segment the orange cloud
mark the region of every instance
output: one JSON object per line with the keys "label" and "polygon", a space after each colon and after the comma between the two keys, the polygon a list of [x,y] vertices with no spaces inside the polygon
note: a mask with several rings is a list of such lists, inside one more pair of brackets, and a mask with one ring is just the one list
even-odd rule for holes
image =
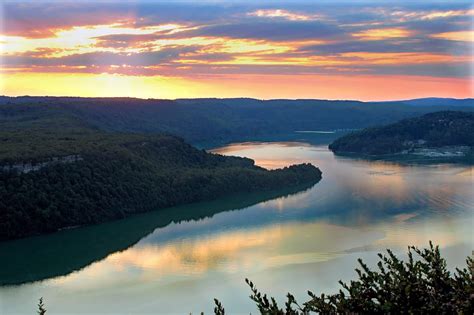
{"label": "orange cloud", "polygon": [[459,31],[455,32],[445,32],[432,35],[431,37],[435,38],[439,38],[449,40],[455,41],[474,42],[474,31]]}
{"label": "orange cloud", "polygon": [[[90,12],[80,5],[44,10],[44,6],[12,7],[0,35],[0,80],[3,94],[99,95],[108,96],[170,97],[221,96],[289,97],[368,98],[366,94],[352,89],[358,80],[374,82],[382,78],[395,79],[390,73],[403,73],[411,83],[415,75],[431,80],[435,76],[465,77],[460,81],[438,78],[453,91],[452,82],[460,84],[456,95],[466,94],[465,83],[471,75],[469,65],[473,60],[467,43],[473,42],[474,31],[433,33],[432,29],[450,30],[469,23],[469,18],[448,18],[474,15],[473,8],[447,10],[443,11],[427,9],[414,10],[401,7],[396,10],[387,7],[374,9],[382,16],[376,21],[336,14],[322,7],[315,13],[298,6],[276,9],[261,9],[253,11],[223,11],[213,19],[206,15],[199,19],[194,19],[194,11],[188,18],[178,14],[169,18],[158,16],[136,16],[140,12],[126,7],[114,12],[116,6],[97,7],[98,12]],[[333,94],[332,86],[315,92],[312,84],[327,85],[319,79],[328,74],[340,90],[343,81],[351,86],[343,88],[348,92],[346,96]],[[397,18],[416,20],[421,26],[419,31],[412,24],[394,23]],[[264,81],[276,84],[263,88],[256,78],[259,73]],[[438,91],[427,85],[423,95]],[[376,100],[379,92],[369,89]],[[115,91],[109,81],[122,88]],[[39,16],[37,23],[32,22],[35,15]],[[446,39],[446,41],[435,41],[430,38]],[[342,74],[349,76],[346,80],[341,79]],[[368,79],[367,74],[372,74],[374,79]],[[302,78],[312,83],[303,83]],[[273,86],[280,86],[276,92]],[[287,79],[292,82],[282,84]]]}
{"label": "orange cloud", "polygon": [[[265,54],[247,54],[231,55],[231,58],[224,60],[216,60],[212,62],[209,60],[195,60],[186,57],[176,61],[180,63],[197,64],[232,65],[263,66],[289,66],[318,67],[345,67],[345,71],[351,72],[352,71],[357,72],[347,67],[351,66],[372,65],[399,65],[422,64],[437,64],[463,62],[468,62],[472,61],[472,56],[455,56],[447,54],[423,53],[402,52],[396,53],[352,52],[329,56],[301,56],[288,54],[276,55],[270,52]],[[334,68],[331,70],[344,70],[342,69]]]}
{"label": "orange cloud", "polygon": [[[138,28],[125,26],[119,23],[89,26],[80,26],[62,30],[57,30],[54,37],[42,38],[29,38],[14,36],[0,35],[2,54],[15,54],[44,48],[61,50],[61,53],[54,54],[55,57],[63,56],[78,53],[84,53],[100,51],[107,51],[114,52],[118,51],[137,52],[144,50],[143,47],[127,46],[123,49],[118,49],[115,47],[98,47],[97,45],[100,41],[100,37],[116,34],[127,35],[151,35],[155,33],[164,31],[174,33],[178,31],[185,26],[177,24],[162,24],[151,26]],[[160,47],[159,42],[156,46]],[[144,47],[148,49],[151,47]]]}
{"label": "orange cloud", "polygon": [[361,52],[351,52],[340,54],[344,57],[349,58],[358,58],[357,62],[361,63],[374,65],[419,64],[449,63],[456,62],[467,62],[472,61],[472,56],[455,56],[447,54],[421,53],[404,52],[398,53],[383,53]]}
{"label": "orange cloud", "polygon": [[402,38],[411,36],[413,33],[412,31],[402,28],[379,28],[377,29],[371,29],[352,34],[352,36],[358,38],[362,40],[379,40],[397,38]]}

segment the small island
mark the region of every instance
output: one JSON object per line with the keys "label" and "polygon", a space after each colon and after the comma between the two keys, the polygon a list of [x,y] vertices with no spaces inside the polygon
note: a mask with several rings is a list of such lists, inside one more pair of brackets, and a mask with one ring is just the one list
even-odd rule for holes
{"label": "small island", "polygon": [[450,111],[441,111],[424,115],[420,117],[405,119],[395,123],[378,127],[368,128],[353,132],[338,139],[329,145],[330,150],[339,155],[353,155],[380,158],[408,158],[423,160],[443,160],[472,162],[474,155],[474,113],[470,112]]}

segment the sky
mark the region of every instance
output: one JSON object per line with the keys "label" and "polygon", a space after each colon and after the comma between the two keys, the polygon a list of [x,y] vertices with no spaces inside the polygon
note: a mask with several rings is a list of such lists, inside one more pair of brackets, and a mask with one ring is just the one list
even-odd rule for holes
{"label": "sky", "polygon": [[473,77],[474,6],[466,1],[277,1],[77,1],[7,1],[0,3],[0,95],[98,96],[105,97],[122,96],[148,98],[249,97],[264,99],[291,98],[390,100],[429,97],[446,97],[465,98],[474,96]]}

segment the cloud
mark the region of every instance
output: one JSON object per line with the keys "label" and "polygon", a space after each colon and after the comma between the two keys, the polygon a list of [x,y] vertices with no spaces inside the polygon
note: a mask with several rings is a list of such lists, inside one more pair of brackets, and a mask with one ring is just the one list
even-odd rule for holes
{"label": "cloud", "polygon": [[146,47],[147,44],[163,38],[174,38],[169,32],[156,32],[158,33],[146,34],[115,34],[93,37],[98,42],[94,45],[98,47],[109,48],[116,48],[139,47]]}
{"label": "cloud", "polygon": [[452,1],[451,3],[433,3],[428,2],[424,4],[419,2],[409,5],[401,3],[397,4],[391,3],[385,4],[381,3],[375,6],[365,6],[359,10],[368,14],[375,14],[378,18],[386,23],[403,23],[412,21],[435,20],[440,20],[451,21],[468,18],[474,16],[474,11],[468,3],[465,3]]}
{"label": "cloud", "polygon": [[251,16],[267,18],[281,18],[286,19],[292,21],[303,21],[314,20],[322,17],[319,15],[310,15],[298,13],[291,12],[287,10],[281,9],[262,9],[247,13],[248,16]]}
{"label": "cloud", "polygon": [[116,23],[123,23],[134,20],[136,16],[128,7],[113,6],[112,4],[100,4],[94,7],[86,3],[65,2],[60,4],[27,2],[7,2],[2,6],[4,19],[2,26],[1,33],[12,36],[18,36],[30,38],[41,38],[54,37],[58,31],[65,30],[80,26],[107,24],[113,21]]}
{"label": "cloud", "polygon": [[370,29],[362,31],[357,33],[353,33],[352,36],[359,38],[362,40],[380,40],[396,38],[404,38],[409,37],[414,34],[414,32],[403,28],[378,28],[376,29]]}
{"label": "cloud", "polygon": [[95,52],[91,53],[75,54],[59,57],[44,58],[38,56],[36,51],[15,55],[3,56],[1,60],[3,66],[16,67],[48,66],[83,67],[124,65],[141,67],[146,66],[155,66],[171,62],[183,54],[195,51],[197,48],[193,46],[179,46],[164,48],[158,51],[132,53]]}
{"label": "cloud", "polygon": [[[469,76],[472,34],[470,30],[472,11],[468,6],[459,4],[427,5],[422,4],[412,5],[378,3],[374,5],[361,2],[355,4],[299,2],[283,3],[277,8],[259,3],[170,3],[145,1],[120,3],[116,2],[84,3],[62,2],[55,5],[40,5],[33,2],[15,3],[8,2],[4,7],[5,18],[1,36],[3,72],[33,72],[108,73],[144,76],[162,75],[199,78],[216,74],[272,74],[370,74],[430,75],[464,77]],[[11,37],[7,35],[16,35],[24,37]]]}
{"label": "cloud", "polygon": [[474,31],[470,30],[472,31],[465,31],[449,32],[445,32],[431,35],[431,37],[435,38],[439,38],[448,40],[453,41],[474,42]]}
{"label": "cloud", "polygon": [[386,52],[428,52],[441,54],[460,55],[467,55],[470,50],[470,44],[463,42],[455,42],[440,38],[436,38],[424,36],[417,36],[417,37],[401,39],[390,39],[366,41],[362,41],[355,39],[348,41],[343,41],[332,43],[325,43],[314,45],[305,45],[298,48],[298,51],[303,54],[310,55],[318,54],[319,55],[333,55],[341,53],[354,52],[375,52],[379,53]]}
{"label": "cloud", "polygon": [[345,35],[345,32],[337,26],[317,21],[296,21],[282,20],[277,22],[267,21],[246,21],[214,25],[204,26],[195,30],[180,33],[181,36],[200,36],[221,37],[250,39],[257,39],[273,41],[291,41],[305,39],[319,39],[341,37]]}
{"label": "cloud", "polygon": [[416,64],[433,64],[442,63],[463,62],[467,62],[472,58],[469,56],[454,56],[447,54],[442,54],[410,52],[399,52],[395,53],[391,52],[380,53],[366,52],[348,52],[341,54],[341,56],[361,63],[362,64],[380,65],[391,64],[397,65]]}
{"label": "cloud", "polygon": [[471,76],[470,65],[469,60],[464,62],[448,63],[435,63],[413,64],[406,65],[402,64],[396,65],[379,65],[375,68],[368,68],[362,66],[359,68],[367,70],[364,72],[380,75],[404,75],[433,77],[434,78],[439,77],[444,78],[448,77],[455,78],[466,78],[469,80]]}
{"label": "cloud", "polygon": [[400,21],[415,20],[424,20],[445,19],[449,19],[455,17],[465,17],[474,16],[474,9],[466,9],[464,10],[441,10],[419,11],[413,11],[413,12],[401,10],[391,11],[390,15],[394,17],[399,17]]}

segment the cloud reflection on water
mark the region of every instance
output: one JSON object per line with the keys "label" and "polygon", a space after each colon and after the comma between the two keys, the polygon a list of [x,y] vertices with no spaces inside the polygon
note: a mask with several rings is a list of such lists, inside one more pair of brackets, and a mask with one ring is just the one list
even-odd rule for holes
{"label": "cloud reflection on water", "polygon": [[[426,246],[429,240],[439,244],[451,263],[461,263],[474,247],[472,229],[474,204],[472,167],[452,165],[402,165],[385,162],[335,158],[325,147],[294,143],[247,143],[231,145],[214,152],[245,156],[255,159],[258,165],[279,167],[298,162],[312,162],[323,170],[323,180],[310,189],[297,194],[266,201],[238,211],[220,212],[204,219],[184,221],[159,228],[127,250],[113,253],[106,258],[69,275],[36,283],[5,289],[2,293],[9,302],[4,310],[20,310],[22,300],[35,300],[37,291],[42,293],[60,313],[73,305],[78,314],[90,312],[92,308],[82,301],[88,301],[95,311],[122,313],[139,312],[134,306],[140,301],[140,312],[195,311],[208,310],[199,306],[211,307],[213,296],[221,298],[225,305],[237,312],[248,309],[247,289],[241,281],[248,276],[269,293],[284,294],[283,289],[302,294],[308,289],[318,292],[336,289],[338,279],[352,279],[357,257],[375,260],[375,253],[391,247],[398,253],[405,251],[407,245]],[[75,302],[80,295],[82,305]]]}

